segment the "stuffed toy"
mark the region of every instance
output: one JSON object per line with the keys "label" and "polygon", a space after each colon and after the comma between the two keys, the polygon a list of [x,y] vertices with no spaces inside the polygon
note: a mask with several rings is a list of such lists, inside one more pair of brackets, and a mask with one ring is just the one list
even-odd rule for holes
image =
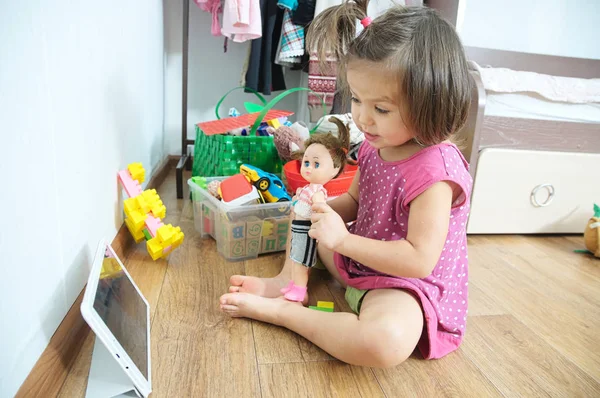
{"label": "stuffed toy", "polygon": [[304,149],[304,143],[309,137],[309,132],[307,127],[300,122],[296,122],[291,126],[282,125],[276,129],[269,127],[266,131],[274,137],[274,144],[278,153],[280,158],[285,162],[292,160],[292,153]]}

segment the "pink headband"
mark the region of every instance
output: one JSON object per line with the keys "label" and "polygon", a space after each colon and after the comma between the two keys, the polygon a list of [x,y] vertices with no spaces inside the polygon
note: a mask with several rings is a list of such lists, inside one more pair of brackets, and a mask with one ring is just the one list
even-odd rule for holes
{"label": "pink headband", "polygon": [[371,24],[372,20],[369,16],[366,17],[360,21],[364,28],[365,28]]}

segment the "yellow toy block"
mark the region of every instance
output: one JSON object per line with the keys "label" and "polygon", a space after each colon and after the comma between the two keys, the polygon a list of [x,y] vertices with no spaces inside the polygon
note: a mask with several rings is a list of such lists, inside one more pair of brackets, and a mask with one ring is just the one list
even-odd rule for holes
{"label": "yellow toy block", "polygon": [[166,208],[160,198],[155,189],[145,190],[140,196],[144,199],[148,207],[148,211],[152,211],[155,217],[162,219],[166,216]]}
{"label": "yellow toy block", "polygon": [[139,208],[137,200],[133,199],[128,199],[124,201],[124,206],[125,210],[126,218],[130,219],[132,223],[135,227],[135,229],[142,229],[145,221],[147,217],[147,212],[145,212],[140,208]]}
{"label": "yellow toy block", "polygon": [[142,191],[140,184],[145,181],[145,171],[141,163],[130,163],[126,170],[122,170],[117,173],[118,179],[129,198],[124,201],[125,223],[137,244],[145,239],[147,243],[147,249],[153,260],[164,257],[183,242],[184,236],[180,228],[162,224],[160,220],[166,216],[166,208],[155,189]]}
{"label": "yellow toy block", "polygon": [[[136,242],[137,243],[138,243],[145,239],[145,236],[143,232],[143,228],[138,228],[135,226],[130,218],[126,218],[125,221],[127,227]],[[144,225],[143,223],[142,226]]]}
{"label": "yellow toy block", "polygon": [[129,164],[127,168],[131,175],[132,179],[137,180],[140,184],[144,182],[145,178],[145,170],[143,167],[142,163],[136,162],[138,163],[133,163]]}
{"label": "yellow toy block", "polygon": [[264,221],[263,219],[262,234],[263,237],[267,237],[273,235],[274,226],[277,222],[273,219],[265,219]]}
{"label": "yellow toy block", "polygon": [[147,241],[147,249],[150,255],[153,260],[157,260],[158,258],[162,257],[163,253],[163,249],[158,239],[159,238],[154,238]]}
{"label": "yellow toy block", "polygon": [[332,302],[322,301],[318,301],[317,303],[317,307],[324,308],[334,309],[334,303]]}
{"label": "yellow toy block", "polygon": [[274,119],[267,121],[267,124],[276,129],[280,127],[281,125],[281,124],[278,119]]}
{"label": "yellow toy block", "polygon": [[166,256],[183,242],[184,235],[181,231],[180,227],[174,227],[170,224],[161,226],[158,230],[155,237],[147,241],[147,248],[150,255],[154,260]]}

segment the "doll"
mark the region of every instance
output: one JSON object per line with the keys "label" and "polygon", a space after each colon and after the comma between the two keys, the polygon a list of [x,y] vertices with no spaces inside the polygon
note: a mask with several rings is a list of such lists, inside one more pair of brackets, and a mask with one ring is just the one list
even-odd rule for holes
{"label": "doll", "polygon": [[307,235],[311,227],[312,203],[327,202],[327,191],[323,186],[339,175],[346,164],[349,144],[349,128],[339,119],[331,116],[330,120],[338,125],[338,137],[331,133],[315,133],[305,142],[303,151],[294,153],[294,158],[301,160],[301,176],[310,183],[299,189],[296,193],[296,199],[293,204],[295,216],[292,221],[290,257],[294,263],[292,270],[292,280],[281,292],[287,300],[302,302],[306,295],[309,269],[316,263],[316,240]]}

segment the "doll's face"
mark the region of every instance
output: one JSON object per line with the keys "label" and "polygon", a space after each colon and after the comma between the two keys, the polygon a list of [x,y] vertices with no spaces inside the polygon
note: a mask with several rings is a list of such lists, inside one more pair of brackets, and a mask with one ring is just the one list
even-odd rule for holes
{"label": "doll's face", "polygon": [[334,166],[332,157],[326,147],[321,144],[312,144],[306,149],[303,157],[301,160],[301,176],[310,183],[324,185],[334,178],[339,172],[340,168]]}

